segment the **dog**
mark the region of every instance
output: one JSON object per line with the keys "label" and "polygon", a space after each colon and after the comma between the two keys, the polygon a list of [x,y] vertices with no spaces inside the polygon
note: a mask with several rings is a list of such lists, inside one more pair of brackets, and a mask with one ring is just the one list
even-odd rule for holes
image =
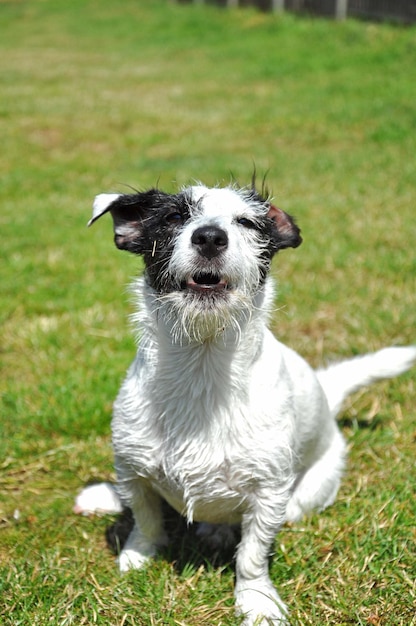
{"label": "dog", "polygon": [[[297,353],[279,342],[266,326],[275,299],[269,271],[272,259],[278,251],[299,246],[302,240],[296,221],[253,187],[208,187],[198,183],[171,194],[155,189],[129,194],[101,194],[96,197],[90,225],[109,211],[113,219],[116,247],[144,257],[145,275],[134,282],[133,289],[140,303],[134,322],[141,331],[138,351],[114,404],[112,427],[118,493],[123,503],[132,509],[135,525],[118,559],[120,571],[144,567],[166,541],[161,505],[163,499],[190,522],[201,522],[199,533],[218,543],[232,525],[241,526],[241,539],[236,550],[235,605],[244,626],[263,623],[288,624],[288,611],[269,578],[268,560],[276,534],[286,521],[295,522],[312,510],[322,510],[334,502],[345,466],[346,445],[335,420],[347,396],[365,385],[403,373],[416,362],[416,347],[386,348],[375,353],[341,362],[315,372]],[[93,492],[87,492],[77,501],[77,513],[100,508],[99,500],[88,504]]]}

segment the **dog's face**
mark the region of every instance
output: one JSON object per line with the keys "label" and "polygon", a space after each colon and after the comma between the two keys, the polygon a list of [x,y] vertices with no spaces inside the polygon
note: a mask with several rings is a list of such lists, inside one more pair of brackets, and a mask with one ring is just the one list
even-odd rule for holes
{"label": "dog's face", "polygon": [[118,247],[143,256],[146,267],[146,280],[162,304],[168,305],[171,319],[186,318],[187,335],[191,321],[207,326],[207,319],[216,320],[215,327],[223,327],[229,318],[235,319],[237,309],[248,311],[253,305],[253,299],[266,279],[272,257],[280,249],[298,246],[301,242],[300,231],[290,216],[270,203],[253,190],[230,188],[207,188],[201,185],[187,188],[174,195],[153,189],[146,192],[126,195],[102,194],[95,199],[92,223],[109,210],[114,220],[115,242]]}

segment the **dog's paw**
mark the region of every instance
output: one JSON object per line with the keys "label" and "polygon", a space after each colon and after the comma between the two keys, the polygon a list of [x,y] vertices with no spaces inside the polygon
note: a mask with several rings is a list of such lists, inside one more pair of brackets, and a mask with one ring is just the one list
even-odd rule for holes
{"label": "dog's paw", "polygon": [[153,555],[154,554],[145,555],[132,549],[123,549],[118,558],[118,563],[120,572],[123,573],[127,572],[131,570],[139,569],[143,568]]}
{"label": "dog's paw", "polygon": [[258,580],[237,582],[235,593],[236,601],[236,614],[244,617],[242,626],[289,626],[288,615],[287,608],[280,598],[277,592],[269,580]]}
{"label": "dog's paw", "polygon": [[109,483],[105,482],[87,486],[77,495],[73,509],[74,513],[83,515],[102,514],[102,515],[120,513],[123,509],[121,501],[113,485]]}
{"label": "dog's paw", "polygon": [[120,572],[126,572],[133,569],[142,569],[150,559],[155,556],[158,546],[167,545],[168,541],[167,535],[163,531],[151,538],[144,536],[135,525],[132,530],[123,549],[118,558],[118,563]]}

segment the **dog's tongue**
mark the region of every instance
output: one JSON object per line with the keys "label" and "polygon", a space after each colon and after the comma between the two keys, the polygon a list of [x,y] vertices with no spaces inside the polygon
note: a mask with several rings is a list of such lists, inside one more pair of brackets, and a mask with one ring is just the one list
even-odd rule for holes
{"label": "dog's tongue", "polygon": [[226,282],[222,280],[220,276],[211,274],[199,274],[189,278],[187,282],[187,287],[192,289],[196,291],[204,291],[221,290],[226,288]]}

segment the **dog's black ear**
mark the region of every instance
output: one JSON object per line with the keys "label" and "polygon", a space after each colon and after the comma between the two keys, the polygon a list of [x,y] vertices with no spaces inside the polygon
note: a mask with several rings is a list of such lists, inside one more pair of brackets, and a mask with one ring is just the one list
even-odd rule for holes
{"label": "dog's black ear", "polygon": [[91,219],[88,223],[89,227],[104,214],[110,212],[113,219],[114,231],[115,235],[114,240],[117,247],[138,254],[143,253],[143,224],[145,218],[153,204],[154,196],[160,197],[160,192],[153,190],[147,192],[132,194],[107,194],[105,193],[97,195],[93,204],[93,214]]}
{"label": "dog's black ear", "polygon": [[275,227],[272,237],[272,244],[275,252],[281,249],[290,247],[295,248],[299,246],[302,242],[302,238],[300,234],[300,230],[293,218],[281,209],[273,205],[270,205],[268,213],[268,217],[273,221]]}

